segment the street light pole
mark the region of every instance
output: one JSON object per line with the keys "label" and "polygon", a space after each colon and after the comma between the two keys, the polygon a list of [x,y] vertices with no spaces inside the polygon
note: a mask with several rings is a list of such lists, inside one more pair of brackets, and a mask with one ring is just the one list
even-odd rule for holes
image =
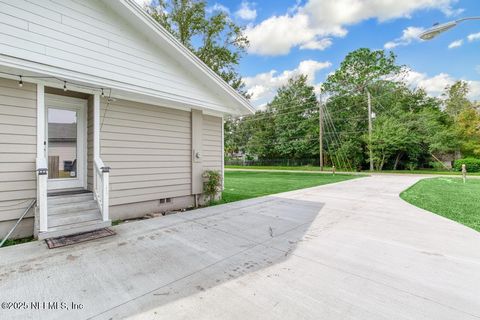
{"label": "street light pole", "polygon": [[319,106],[319,157],[320,171],[323,171],[324,164],[323,161],[323,109],[322,105],[321,96],[320,96],[318,104]]}
{"label": "street light pole", "polygon": [[372,115],[371,100],[371,96],[369,91],[367,90],[368,113],[368,124],[369,144],[369,155],[370,167],[370,171],[374,171],[373,160],[372,141]]}

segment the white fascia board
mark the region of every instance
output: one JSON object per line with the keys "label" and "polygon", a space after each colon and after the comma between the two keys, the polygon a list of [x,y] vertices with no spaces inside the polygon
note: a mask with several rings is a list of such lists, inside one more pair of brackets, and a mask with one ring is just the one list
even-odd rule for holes
{"label": "white fascia board", "polygon": [[161,48],[167,50],[172,57],[180,57],[185,62],[192,72],[197,71],[196,73],[199,77],[211,82],[224,93],[222,94],[231,101],[231,106],[235,104],[237,110],[231,110],[230,113],[240,115],[255,113],[255,110],[248,100],[240,94],[228,84],[187,48],[180,43],[177,39],[166,30],[158,23],[133,0],[104,0],[105,3],[123,17],[128,18],[133,15],[137,19],[128,19],[132,23],[142,21],[147,28],[138,28],[145,36],[157,42],[161,41],[167,45]]}

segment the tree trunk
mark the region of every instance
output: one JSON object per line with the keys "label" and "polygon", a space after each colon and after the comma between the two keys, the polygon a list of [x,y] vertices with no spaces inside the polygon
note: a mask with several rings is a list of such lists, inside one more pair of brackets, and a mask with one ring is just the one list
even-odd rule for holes
{"label": "tree trunk", "polygon": [[386,156],[384,155],[383,155],[381,160],[380,162],[377,170],[380,171],[384,170],[383,169],[383,168],[385,161]]}
{"label": "tree trunk", "polygon": [[399,152],[397,155],[393,168],[393,170],[397,170],[397,168],[399,161],[401,158],[403,154],[403,152]]}

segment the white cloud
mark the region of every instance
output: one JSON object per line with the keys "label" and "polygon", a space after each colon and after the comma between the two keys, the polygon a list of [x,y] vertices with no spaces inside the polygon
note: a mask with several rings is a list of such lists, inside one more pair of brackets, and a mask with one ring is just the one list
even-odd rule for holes
{"label": "white cloud", "polygon": [[318,36],[314,30],[310,29],[309,24],[309,18],[305,15],[298,14],[291,16],[287,15],[281,16],[274,16],[253,27],[247,27],[246,34],[250,42],[249,52],[264,55],[284,55],[289,53],[291,48],[297,46],[304,45],[309,42],[314,41],[319,41]]}
{"label": "white cloud", "polygon": [[240,18],[244,20],[255,20],[257,16],[257,14],[256,9],[253,8],[253,4],[246,1],[242,1],[240,8],[236,11],[235,15]]}
{"label": "white cloud", "polygon": [[446,86],[454,83],[455,81],[451,76],[445,73],[440,73],[432,77],[428,77],[427,74],[414,71],[409,71],[405,81],[413,87],[423,88],[429,95],[434,96],[439,96],[444,90]]}
{"label": "white cloud", "polygon": [[456,0],[372,0],[368,1],[348,0],[338,0],[334,1],[318,0],[309,0],[305,6],[305,10],[311,13],[315,18],[316,23],[324,28],[345,26],[354,24],[371,18],[375,18],[382,22],[385,21],[398,18],[410,18],[411,14],[416,11],[428,9],[439,9],[447,15],[450,15],[454,13],[451,6]]}
{"label": "white cloud", "polygon": [[223,12],[227,14],[230,14],[230,10],[225,6],[221,4],[217,3],[215,3],[215,4],[211,6],[206,8],[206,12],[212,14],[210,13],[217,12]]}
{"label": "white cloud", "polygon": [[296,69],[290,70],[286,70],[280,73],[275,70],[272,70],[268,72],[258,74],[252,77],[248,77],[244,79],[248,93],[252,95],[251,99],[257,106],[264,104],[273,98],[277,89],[286,84],[287,84],[288,80],[294,76],[302,74],[307,76],[309,84],[315,85],[315,76],[318,71],[331,67],[331,63],[327,61],[323,62],[312,60],[305,60],[300,62]]}
{"label": "white cloud", "polygon": [[376,19],[381,22],[398,18],[409,18],[412,13],[420,10],[437,9],[449,16],[457,12],[451,7],[456,0],[374,0],[367,1],[352,0],[308,0],[303,7],[298,3],[284,15],[273,16],[256,25],[248,26],[246,33],[250,41],[250,52],[262,55],[279,55],[286,54],[294,47],[313,48],[325,49],[325,46],[312,46],[311,43],[326,41],[322,39],[335,36],[340,37],[347,35],[346,27],[368,19]]}
{"label": "white cloud", "polygon": [[305,43],[300,46],[300,49],[322,50],[324,50],[332,45],[332,40],[329,38],[321,38],[323,39],[315,40],[311,40]]}
{"label": "white cloud", "polygon": [[421,33],[426,29],[423,28],[410,26],[403,30],[402,35],[401,37],[389,42],[385,43],[384,48],[387,49],[392,49],[398,46],[403,46],[408,45],[413,42],[416,41],[421,41],[418,36]]}
{"label": "white cloud", "polygon": [[478,40],[480,40],[480,32],[478,33],[471,34],[467,36],[468,41],[471,42]]}
{"label": "white cloud", "polygon": [[[430,77],[426,74],[417,72],[413,70],[409,70],[404,81],[413,88],[417,87],[422,88],[426,91],[428,95],[435,97],[440,96],[444,91],[446,86],[451,85],[456,81],[461,79],[456,79],[450,75],[446,73],[440,73],[434,76]],[[469,96],[470,99],[476,100],[480,99],[480,81],[465,80],[468,84],[470,89]]]}
{"label": "white cloud", "polygon": [[459,39],[461,40],[458,40],[451,42],[448,46],[449,49],[461,47],[463,44],[463,39]]}

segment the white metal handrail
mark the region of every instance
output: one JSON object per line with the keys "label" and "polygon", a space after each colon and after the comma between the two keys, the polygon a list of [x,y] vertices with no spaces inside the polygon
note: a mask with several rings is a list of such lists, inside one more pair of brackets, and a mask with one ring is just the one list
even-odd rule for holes
{"label": "white metal handrail", "polygon": [[25,216],[30,210],[36,202],[36,200],[35,199],[30,202],[30,203],[19,218],[18,219],[17,221],[4,238],[0,243],[0,249],[20,223]]}
{"label": "white metal handrail", "polygon": [[48,171],[48,167],[47,162],[45,157],[40,157],[36,159],[37,184],[37,204],[39,216],[39,232],[45,232],[48,230],[47,211],[47,187]]}
{"label": "white metal handrail", "polygon": [[94,160],[94,171],[95,176],[94,189],[95,197],[99,206],[102,216],[103,221],[109,221],[109,174],[110,168],[106,166],[101,159],[97,157]]}

